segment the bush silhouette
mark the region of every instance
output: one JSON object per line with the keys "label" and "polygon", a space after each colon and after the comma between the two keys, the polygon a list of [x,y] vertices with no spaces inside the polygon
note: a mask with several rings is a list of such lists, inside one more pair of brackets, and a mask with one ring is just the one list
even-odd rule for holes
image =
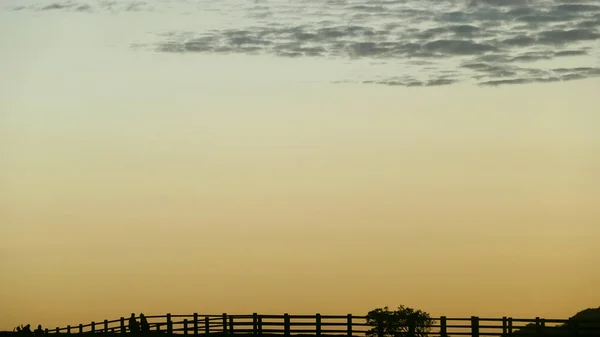
{"label": "bush silhouette", "polygon": [[390,311],[388,307],[374,309],[369,312],[366,317],[367,324],[372,327],[367,333],[367,337],[425,337],[431,330],[432,325],[435,324],[435,320],[432,319],[429,313],[401,305],[397,310]]}

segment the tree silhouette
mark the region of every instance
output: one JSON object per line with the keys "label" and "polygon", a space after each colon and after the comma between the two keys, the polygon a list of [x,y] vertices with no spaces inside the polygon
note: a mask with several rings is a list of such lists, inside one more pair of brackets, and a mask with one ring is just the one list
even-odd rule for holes
{"label": "tree silhouette", "polygon": [[435,320],[432,319],[429,313],[401,305],[397,310],[390,311],[388,307],[373,309],[367,315],[367,324],[373,327],[367,333],[367,337],[425,337],[431,330],[432,325],[435,324]]}

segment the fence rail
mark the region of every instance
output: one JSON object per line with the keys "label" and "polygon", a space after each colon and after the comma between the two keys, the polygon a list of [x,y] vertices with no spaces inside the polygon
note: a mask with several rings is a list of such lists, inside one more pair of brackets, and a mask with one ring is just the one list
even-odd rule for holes
{"label": "fence rail", "polygon": [[[189,315],[170,314],[154,316],[146,316],[152,334],[221,336],[236,335],[249,335],[253,336],[274,335],[290,336],[295,335],[363,337],[372,327],[367,323],[367,316],[343,315],[270,315],[255,314],[247,315],[230,315],[226,313],[219,315],[203,315],[196,313]],[[541,318],[527,319],[507,317],[497,318],[482,318],[474,316],[469,318],[451,318],[443,316],[435,319],[430,331],[424,334],[416,334],[414,328],[409,328],[404,336],[422,337],[481,336],[516,337],[524,336],[539,337],[553,336],[560,337],[600,337],[600,320],[548,319]],[[76,334],[107,333],[124,334],[130,332],[128,328],[129,318],[122,317],[114,320],[106,320],[45,330],[46,335],[55,334]],[[139,322],[139,317],[135,319]]]}

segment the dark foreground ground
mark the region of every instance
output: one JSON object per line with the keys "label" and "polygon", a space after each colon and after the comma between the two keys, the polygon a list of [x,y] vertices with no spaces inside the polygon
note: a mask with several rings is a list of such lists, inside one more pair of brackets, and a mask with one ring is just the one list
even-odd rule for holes
{"label": "dark foreground ground", "polygon": [[[566,331],[555,331],[539,334],[527,332],[515,332],[504,337],[600,337],[600,330],[595,331],[582,331],[572,334]],[[93,333],[94,337],[166,337],[168,336],[166,332],[154,332],[143,335],[141,334],[135,335],[116,333],[110,333],[96,332],[98,333]],[[283,334],[265,334],[261,335],[245,334],[240,333],[235,335],[211,334],[208,337],[283,337]],[[37,337],[34,334],[26,335],[13,332],[0,332],[0,337]],[[446,336],[449,337],[472,337],[471,334],[461,334],[451,333]],[[65,337],[73,335],[80,335],[76,333],[69,334],[63,333],[52,333],[48,336],[55,336],[59,335]],[[346,335],[334,334],[323,334],[318,337],[346,337]],[[292,334],[291,337],[317,337],[316,335],[306,334]],[[492,335],[485,334],[478,337],[502,337],[501,333]],[[194,337],[193,333],[185,335],[182,333],[174,333],[173,335],[182,337],[185,336]],[[432,333],[427,336],[434,337],[440,337],[439,333]],[[92,335],[92,332],[86,332],[81,335]],[[197,336],[206,337],[203,333]],[[363,337],[363,335],[355,337]]]}

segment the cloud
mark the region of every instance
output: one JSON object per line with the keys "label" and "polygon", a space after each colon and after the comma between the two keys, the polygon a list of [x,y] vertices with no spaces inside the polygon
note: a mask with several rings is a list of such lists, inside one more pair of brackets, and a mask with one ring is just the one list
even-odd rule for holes
{"label": "cloud", "polygon": [[428,42],[422,45],[422,49],[447,56],[452,55],[476,55],[497,50],[495,47],[491,45],[461,40],[437,40],[435,41]]}
{"label": "cloud", "polygon": [[69,9],[77,5],[70,3],[54,3],[49,5],[41,7],[40,10],[44,11],[47,10],[56,10]]}
{"label": "cloud", "polygon": [[[415,1],[407,0],[355,1],[333,0],[319,2],[307,0],[280,7],[264,3],[254,6],[253,13],[269,13],[268,24],[241,28],[203,32],[192,38],[169,39],[157,44],[160,51],[208,53],[260,53],[283,57],[322,57],[376,59],[389,64],[400,62],[414,68],[419,67],[429,78],[423,79],[401,76],[361,81],[367,83],[408,86],[447,85],[468,78],[479,80],[482,85],[496,85],[558,81],[597,76],[597,72],[576,70],[563,74],[546,73],[535,67],[536,62],[589,55],[594,49],[593,43],[600,37],[600,6],[591,2],[562,0],[472,0],[464,2],[445,3],[433,0]],[[438,76],[448,68],[448,61],[461,59],[457,69],[464,72],[463,76]],[[301,18],[292,17],[288,14],[300,11],[308,14]],[[530,68],[517,67],[513,64],[529,64]]]}
{"label": "cloud", "polygon": [[512,37],[499,41],[503,44],[512,47],[522,47],[534,45],[537,41],[537,38],[535,37],[523,35],[519,35],[517,36]]}
{"label": "cloud", "polygon": [[511,84],[545,83],[563,81],[568,81],[600,76],[600,68],[596,67],[580,67],[576,68],[558,68],[550,70],[530,69],[524,69],[525,72],[529,72],[531,76],[525,76],[503,79],[490,80],[481,82],[478,85],[485,86],[497,86]]}
{"label": "cloud", "polygon": [[560,79],[556,77],[549,78],[524,78],[504,79],[487,81],[479,83],[482,86],[497,86],[511,84],[523,84],[541,82],[553,82],[560,81]]}
{"label": "cloud", "polygon": [[406,76],[402,77],[393,77],[384,79],[376,80],[366,80],[361,83],[368,84],[376,84],[394,86],[412,87],[435,86],[441,86],[450,85],[459,81],[459,80],[455,78],[445,77],[432,78],[425,80],[420,80],[410,76]]}
{"label": "cloud", "polygon": [[[353,62],[357,59],[372,60],[396,67],[400,74],[386,78],[353,78],[359,82],[407,86],[448,85],[463,80],[475,80],[484,85],[497,85],[560,81],[599,76],[597,70],[574,70],[564,73],[556,73],[538,64],[559,58],[567,63],[574,57],[582,68],[598,66],[592,59],[600,56],[600,49],[597,42],[600,37],[600,3],[596,0],[458,0],[449,1],[429,0],[362,0],[232,1],[183,1],[177,5],[187,7],[185,12],[205,11],[232,22],[215,26],[224,28],[199,31],[178,31],[157,35],[157,41],[145,47],[160,52],[184,53],[237,54],[259,54],[290,58],[331,58]],[[147,2],[131,0],[109,1],[74,0],[20,8],[42,11],[134,11],[152,10]],[[405,77],[403,71],[422,74],[422,78]],[[459,73],[440,76],[450,69]],[[152,2],[153,6],[166,6],[164,2]]]}
{"label": "cloud", "polygon": [[528,3],[528,1],[526,0],[471,0],[469,7],[470,6],[478,6],[482,5],[487,6],[511,6],[520,5],[524,3]]}
{"label": "cloud", "polygon": [[506,64],[493,64],[481,62],[475,63],[468,63],[461,65],[462,68],[469,69],[476,73],[477,73],[483,76],[476,76],[477,78],[481,77],[496,78],[513,77],[519,75],[520,68],[512,65]]}
{"label": "cloud", "polygon": [[561,51],[553,53],[554,56],[557,57],[579,56],[583,56],[588,54],[587,51],[583,50],[565,50]]}
{"label": "cloud", "polygon": [[363,5],[354,5],[356,6],[351,6],[347,7],[347,10],[354,11],[366,12],[371,13],[380,13],[387,12],[388,10],[389,9],[383,6]]}
{"label": "cloud", "polygon": [[431,39],[437,37],[465,38],[466,39],[481,36],[486,32],[482,31],[483,30],[476,26],[464,24],[462,25],[457,25],[445,26],[428,29],[415,35],[420,39]]}
{"label": "cloud", "polygon": [[538,36],[537,43],[557,45],[562,45],[571,44],[575,42],[582,41],[593,41],[600,38],[600,34],[596,30],[590,29],[572,29],[570,30],[552,30],[541,32]]}
{"label": "cloud", "polygon": [[54,2],[49,4],[25,6],[19,6],[12,9],[16,11],[26,10],[39,11],[55,11],[78,12],[92,12],[100,10],[102,11],[117,12],[127,12],[150,11],[152,10],[150,6],[147,2],[139,1],[102,1],[94,2],[93,5],[89,3],[73,1],[68,1],[64,2]]}
{"label": "cloud", "polygon": [[543,60],[549,60],[553,58],[554,58],[555,54],[549,51],[544,51],[546,52],[527,52],[520,55],[516,56],[511,59],[512,62],[533,62]]}
{"label": "cloud", "polygon": [[595,29],[597,32],[597,28],[600,27],[600,16],[596,17],[598,18],[588,20],[584,20],[577,23],[576,22],[576,27],[582,29]]}
{"label": "cloud", "polygon": [[562,4],[555,7],[556,12],[575,13],[582,13],[595,12],[600,11],[600,6],[596,5],[591,5],[576,3],[572,3],[574,4]]}

